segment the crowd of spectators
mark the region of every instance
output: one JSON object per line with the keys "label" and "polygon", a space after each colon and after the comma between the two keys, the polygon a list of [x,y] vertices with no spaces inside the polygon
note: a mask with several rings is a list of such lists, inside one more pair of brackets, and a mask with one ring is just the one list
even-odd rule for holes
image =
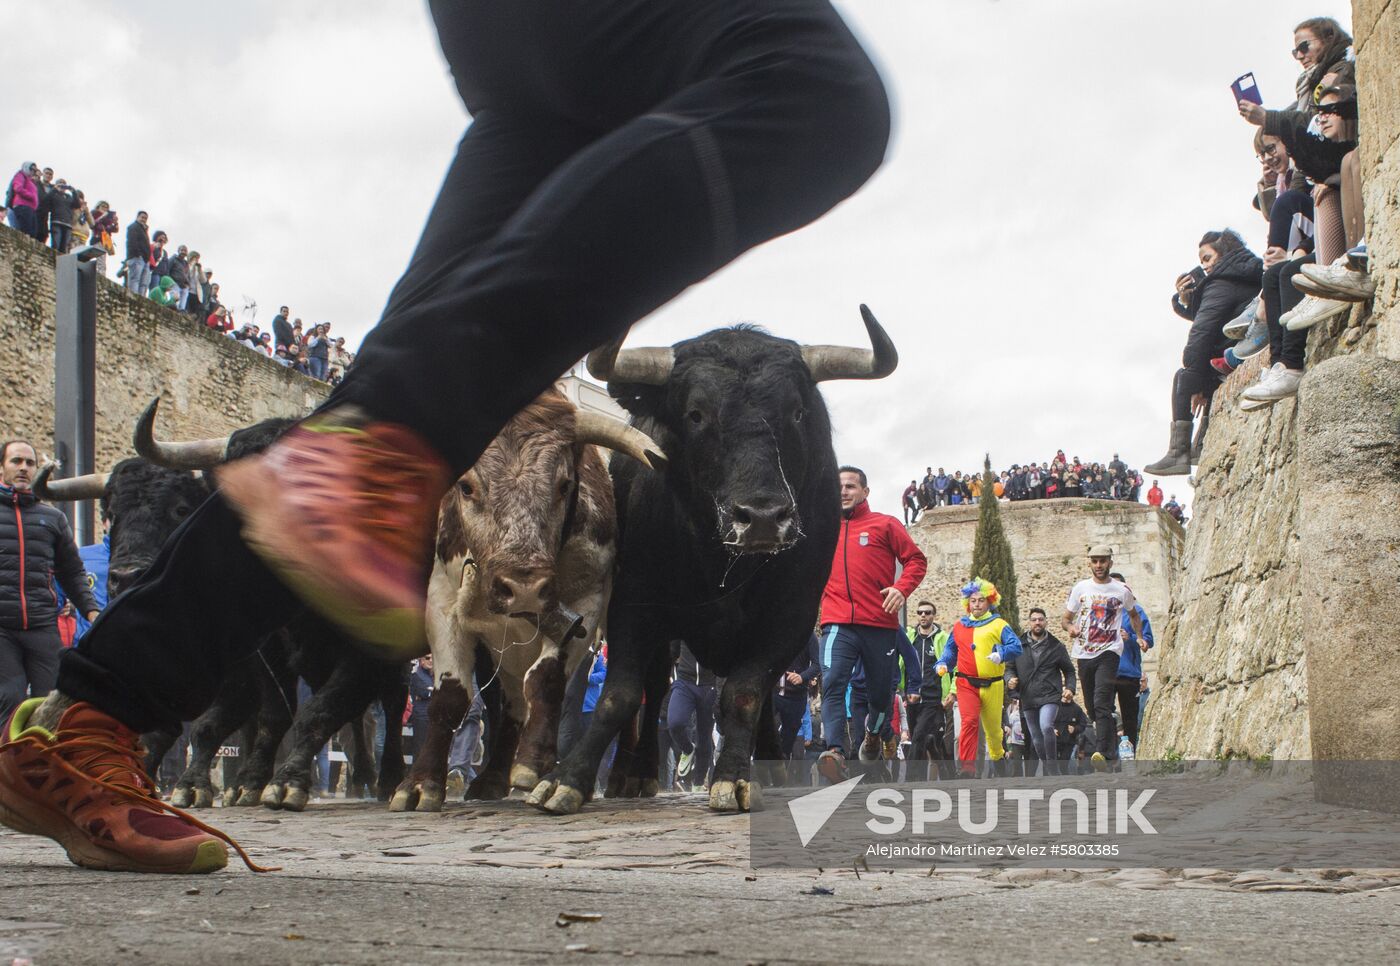
{"label": "crowd of spectators", "polygon": [[[167,231],[150,229],[148,212],[138,211],[125,230],[124,255],[115,276],[131,293],[188,314],[195,323],[226,334],[247,347],[318,380],[338,384],[353,360],[343,337],[330,336],[331,323],[319,323],[304,332],[301,318],[290,324],[287,306],[273,322],[274,332],[264,333],[252,322],[236,329],[232,311],[220,301],[220,286],[198,252],[181,243],[172,252]],[[106,255],[117,255],[117,237],[121,229],[118,213],[103,199],[90,209],[84,192],[55,176],[53,169],[26,160],[9,181],[2,214],[8,225],[63,254],[90,245],[100,249],[99,270],[106,275]]]}
{"label": "crowd of spectators", "polygon": [[[1251,143],[1262,174],[1253,189],[1253,204],[1269,227],[1263,257],[1252,253],[1238,232],[1228,228],[1206,232],[1197,245],[1198,266],[1178,276],[1172,301],[1173,311],[1192,323],[1171,392],[1172,418],[1167,454],[1143,470],[1150,475],[1186,475],[1200,458],[1212,397],[1222,380],[1245,360],[1268,349],[1270,366],[1240,395],[1240,410],[1254,413],[1296,396],[1303,377],[1308,331],[1374,296],[1375,285],[1369,276],[1360,175],[1356,155],[1359,117],[1350,37],[1334,18],[1317,16],[1295,27],[1291,54],[1301,68],[1292,100],[1284,109],[1266,110],[1251,74],[1235,82],[1239,116],[1256,128]],[[1363,333],[1360,328],[1346,336],[1353,341]]]}
{"label": "crowd of spectators", "polygon": [[[993,495],[1000,500],[1015,501],[1076,497],[1137,502],[1144,482],[1142,474],[1126,465],[1116,452],[1107,464],[1083,461],[1077,456],[1068,459],[1061,449],[1050,462],[1016,464],[994,475]],[[986,496],[982,473],[956,471],[949,475],[943,467],[927,467],[923,481],[912,480],[903,492],[902,503],[906,526],[916,522],[923,511],[937,507],[977,503]],[[1174,515],[1184,523],[1180,508],[1173,496]],[[1155,505],[1171,512],[1160,499],[1161,490],[1155,485],[1159,498]]]}

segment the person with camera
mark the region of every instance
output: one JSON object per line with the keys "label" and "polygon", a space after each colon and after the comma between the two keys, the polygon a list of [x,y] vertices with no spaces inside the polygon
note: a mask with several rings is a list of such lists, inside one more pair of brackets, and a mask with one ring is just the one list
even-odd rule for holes
{"label": "person with camera", "polygon": [[[1199,267],[1179,276],[1171,305],[1176,313],[1192,322],[1182,357],[1182,365],[1174,378],[1172,390],[1172,422],[1167,452],[1161,459],[1142,468],[1153,476],[1188,475],[1194,458],[1198,458],[1211,396],[1219,384],[1219,375],[1210,362],[1222,354],[1232,341],[1222,331],[1225,324],[1242,313],[1260,292],[1263,264],[1234,230],[1208,231],[1198,244]],[[1202,432],[1192,444],[1193,420],[1197,416],[1202,417]]]}

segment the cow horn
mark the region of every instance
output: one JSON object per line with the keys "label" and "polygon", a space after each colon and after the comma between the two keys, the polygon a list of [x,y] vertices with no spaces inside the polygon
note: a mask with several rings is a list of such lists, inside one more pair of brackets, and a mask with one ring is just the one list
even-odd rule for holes
{"label": "cow horn", "polygon": [[32,489],[36,498],[48,502],[62,502],[92,500],[99,499],[104,493],[110,474],[102,473],[89,474],[72,478],[52,480],[51,476],[57,470],[57,463],[48,463],[42,468],[34,481]]}
{"label": "cow horn", "polygon": [[898,353],[892,341],[866,305],[862,304],[860,309],[873,349],[862,349],[840,346],[802,346],[801,353],[814,381],[818,382],[842,379],[881,379],[892,373],[898,365]]}
{"label": "cow horn", "polygon": [[578,442],[597,445],[625,454],[654,469],[659,469],[667,462],[667,458],[656,443],[651,438],[634,427],[616,418],[598,413],[579,411],[575,418],[575,437]]}
{"label": "cow horn", "polygon": [[134,448],[140,456],[152,463],[169,468],[187,470],[207,470],[223,462],[227,455],[228,438],[216,439],[205,439],[189,442],[166,442],[157,440],[153,432],[156,415],[160,400],[157,396],[148,406],[139,419],[133,435]]}
{"label": "cow horn", "polygon": [[601,382],[632,383],[651,385],[662,385],[666,383],[674,364],[674,349],[667,347],[653,347],[623,350],[620,340],[599,347],[589,354],[586,361],[589,373]]}

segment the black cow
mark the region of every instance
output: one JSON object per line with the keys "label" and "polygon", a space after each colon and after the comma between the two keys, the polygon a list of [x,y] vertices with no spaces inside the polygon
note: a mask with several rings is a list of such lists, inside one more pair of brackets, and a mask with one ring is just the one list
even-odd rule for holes
{"label": "black cow", "polygon": [[[214,801],[210,770],[219,749],[236,730],[243,729],[241,768],[225,794],[230,804],[304,808],[312,785],[311,768],[317,751],[347,721],[351,726],[349,790],[353,796],[377,789],[385,799],[403,778],[401,722],[407,699],[407,664],[383,661],[349,644],[343,633],[308,611],[265,639],[254,657],[230,670],[211,706],[190,725],[190,762],[174,788],[171,801],[180,806],[206,807]],[[190,472],[261,451],[293,424],[290,419],[269,420],[235,432],[227,439],[174,444],[157,442],[152,434],[158,399],[144,412],[135,432],[135,447],[145,458],[120,461],[110,474],[50,482],[43,473],[35,488],[43,499],[90,499],[100,494],[104,513],[111,518],[109,592],[113,598],[149,567],[164,542],[184,518],[210,494],[209,483]],[[363,711],[375,698],[381,701],[387,722],[385,744],[377,784],[374,778],[372,746],[364,732]],[[179,735],[154,731],[143,736],[148,770],[154,779],[160,762]],[[304,678],[315,693],[302,707],[296,709],[296,678]],[[277,751],[290,728],[285,759],[276,767]]]}
{"label": "black cow", "polygon": [[[807,642],[815,623],[839,528],[838,476],[828,415],[816,383],[831,378],[884,378],[898,364],[895,347],[868,309],[861,306],[873,351],[830,346],[805,347],[749,326],[714,331],[666,349],[619,350],[614,344],[589,356],[589,369],[633,415],[633,423],[666,451],[671,463],[658,472],[640,472],[626,460],[612,460],[619,529],[619,570],[608,614],[609,670],[587,734],[529,796],[528,802],[553,813],[574,813],[587,798],[602,755],[614,735],[633,722],[644,695],[647,709],[659,708],[669,679],[668,641],[683,638],[703,665],[726,678],[718,706],[724,745],[715,767],[709,805],[716,810],[747,810],[758,802],[758,785],[748,780],[756,740],[760,759],[782,759],[769,697],[778,674]],[[657,714],[643,713],[636,749],[621,740],[607,794],[654,795],[657,787]]]}

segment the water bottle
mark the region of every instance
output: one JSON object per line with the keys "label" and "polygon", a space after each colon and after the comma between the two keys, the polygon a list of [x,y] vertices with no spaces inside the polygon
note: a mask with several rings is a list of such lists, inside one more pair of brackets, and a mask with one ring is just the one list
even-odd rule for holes
{"label": "water bottle", "polygon": [[1135,752],[1132,744],[1128,737],[1125,735],[1120,738],[1119,745],[1119,759],[1124,761],[1135,759]]}

